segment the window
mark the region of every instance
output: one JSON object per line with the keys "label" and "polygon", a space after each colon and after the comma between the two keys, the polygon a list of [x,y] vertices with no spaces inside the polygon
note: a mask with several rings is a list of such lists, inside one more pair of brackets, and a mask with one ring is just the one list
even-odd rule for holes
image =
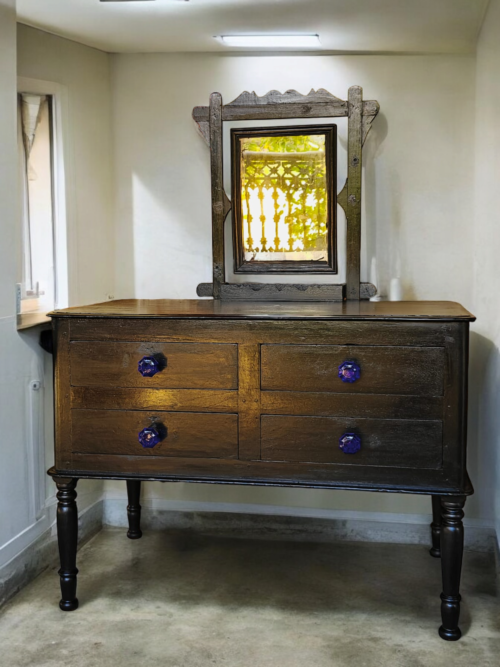
{"label": "window", "polygon": [[54,159],[54,131],[53,96],[29,93],[20,93],[18,97],[18,116],[19,124],[18,145],[20,164],[22,203],[22,275],[20,289],[20,314],[34,312],[47,312],[54,308],[57,301],[56,288],[55,252]]}

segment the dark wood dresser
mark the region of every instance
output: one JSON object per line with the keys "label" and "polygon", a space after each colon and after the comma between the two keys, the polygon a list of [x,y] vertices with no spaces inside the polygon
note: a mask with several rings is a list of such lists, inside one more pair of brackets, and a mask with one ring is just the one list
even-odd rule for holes
{"label": "dark wood dresser", "polygon": [[77,536],[76,483],[79,478],[126,479],[129,493],[129,538],[141,537],[139,496],[141,480],[210,482],[430,494],[433,498],[432,555],[442,557],[443,580],[441,637],[448,640],[459,639],[459,588],[463,543],[463,506],[472,489],[466,470],[467,371],[469,323],[475,318],[458,304],[447,302],[246,303],[204,300],[126,300],[52,312],[55,341],[56,440],[55,467],[49,471],[58,486],[58,528],[61,563],[62,610],[76,610],[76,550]]}

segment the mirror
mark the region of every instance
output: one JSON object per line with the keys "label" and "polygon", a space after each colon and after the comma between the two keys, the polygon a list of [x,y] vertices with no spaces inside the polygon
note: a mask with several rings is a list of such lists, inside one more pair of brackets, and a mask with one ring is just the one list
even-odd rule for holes
{"label": "mirror", "polygon": [[234,247],[235,248],[235,273],[337,273],[336,239],[336,125],[232,129],[231,134],[231,155]]}

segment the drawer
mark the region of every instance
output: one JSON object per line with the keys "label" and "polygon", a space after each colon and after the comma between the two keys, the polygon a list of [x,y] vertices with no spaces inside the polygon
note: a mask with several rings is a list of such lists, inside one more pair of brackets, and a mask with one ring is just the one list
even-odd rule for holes
{"label": "drawer", "polygon": [[[70,343],[71,382],[73,386],[126,387],[202,389],[237,389],[238,382],[237,367],[238,361],[237,344],[178,343],[158,344],[134,342],[105,342],[83,341]],[[158,360],[159,369],[154,376],[145,377],[138,371],[138,364],[144,356],[154,356]]]}
{"label": "drawer", "polygon": [[[110,454],[128,456],[219,458],[229,459],[238,457],[238,416],[234,414],[158,412],[97,410],[72,410],[72,453],[101,454]],[[165,437],[152,448],[144,448],[139,441],[139,434],[142,430],[154,426]],[[163,428],[154,425],[160,422]]]}
{"label": "drawer", "polygon": [[[261,460],[271,461],[322,463],[392,467],[409,467],[438,469],[442,467],[442,421],[365,419],[301,416],[268,415],[261,417]],[[345,453],[340,449],[339,440],[345,433],[354,433],[360,438],[361,448],[355,453]]]}
{"label": "drawer", "polygon": [[[364,393],[397,394],[439,396],[443,395],[444,375],[444,349],[440,347],[410,347],[307,345],[261,345],[261,389],[266,390],[278,390],[304,392]],[[339,366],[346,361],[354,361],[360,368],[359,378],[352,382],[344,382],[339,376]]]}

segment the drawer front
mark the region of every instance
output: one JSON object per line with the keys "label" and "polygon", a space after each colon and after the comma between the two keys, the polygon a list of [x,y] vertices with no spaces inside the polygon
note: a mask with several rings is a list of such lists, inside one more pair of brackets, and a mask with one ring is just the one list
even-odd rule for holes
{"label": "drawer front", "polygon": [[[237,366],[238,362],[237,345],[233,344],[178,343],[158,344],[154,343],[81,341],[70,343],[71,382],[73,386],[126,387],[202,389],[236,389],[238,385]],[[152,356],[158,360],[159,370],[153,376],[145,377],[139,372],[138,365],[142,358]]]}
{"label": "drawer front", "polygon": [[[407,420],[359,419],[324,417],[267,415],[261,417],[261,459],[269,461],[323,463],[393,467],[409,467],[438,469],[442,467],[442,423],[438,421]],[[341,437],[347,433],[354,433],[360,438],[361,448],[355,453],[346,453],[339,447]]]}
{"label": "drawer front", "polygon": [[[362,393],[397,394],[439,396],[443,395],[444,363],[444,349],[439,347],[393,347],[371,346],[299,345],[261,345],[261,389],[266,390],[275,390],[305,392]],[[345,361],[354,361],[359,368],[359,377],[352,382],[344,382],[339,376],[339,368]]]}
{"label": "drawer front", "polygon": [[[96,410],[78,410],[72,410],[72,433],[73,453],[133,456],[200,458],[220,458],[229,459],[238,457],[238,416],[234,414],[183,413],[169,412],[118,411]],[[139,441],[139,432],[152,426],[165,437],[152,448],[144,448]],[[154,426],[159,423],[165,428]]]}

